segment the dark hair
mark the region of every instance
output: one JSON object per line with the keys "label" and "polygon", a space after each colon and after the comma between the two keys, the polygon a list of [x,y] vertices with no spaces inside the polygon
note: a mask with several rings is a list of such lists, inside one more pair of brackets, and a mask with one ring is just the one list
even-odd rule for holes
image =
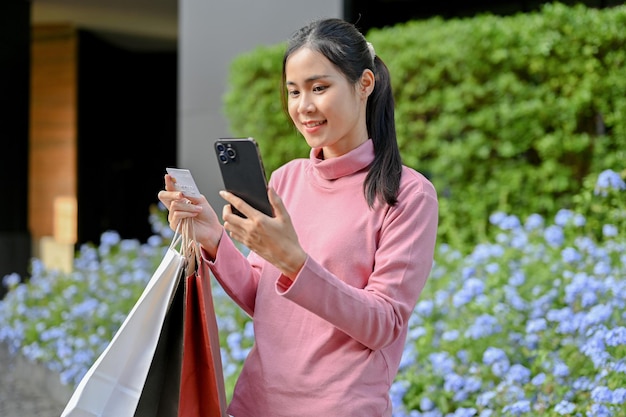
{"label": "dark hair", "polygon": [[315,21],[297,31],[289,40],[283,60],[282,93],[283,103],[286,108],[285,95],[286,62],[290,55],[305,46],[322,54],[343,73],[349,82],[356,84],[360,79],[365,69],[369,69],[375,74],[375,87],[367,100],[366,121],[368,134],[373,141],[375,156],[365,180],[364,187],[365,197],[371,208],[377,199],[390,205],[396,204],[402,169],[402,163],[397,143],[394,115],[394,103],[389,72],[383,61],[377,56],[372,57],[371,47],[355,26],[341,19],[330,18]]}

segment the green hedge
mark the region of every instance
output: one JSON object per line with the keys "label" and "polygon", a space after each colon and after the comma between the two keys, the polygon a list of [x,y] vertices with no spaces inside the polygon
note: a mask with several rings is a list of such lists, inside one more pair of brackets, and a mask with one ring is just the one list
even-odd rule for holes
{"label": "green hedge", "polygon": [[[534,212],[551,217],[558,209],[571,206],[573,197],[590,174],[606,169],[624,170],[626,158],[626,6],[598,10],[582,6],[570,7],[558,3],[544,6],[540,12],[504,17],[485,15],[467,19],[444,20],[436,18],[372,30],[367,36],[391,71],[396,102],[396,117],[399,143],[405,164],[430,176],[440,195],[440,241],[461,245],[482,240],[488,233],[488,214],[499,211],[525,216]],[[236,58],[232,65],[229,89],[225,97],[225,109],[234,134],[257,137],[269,172],[293,157],[307,156],[307,147],[281,110],[279,85],[284,44],[261,47]]]}

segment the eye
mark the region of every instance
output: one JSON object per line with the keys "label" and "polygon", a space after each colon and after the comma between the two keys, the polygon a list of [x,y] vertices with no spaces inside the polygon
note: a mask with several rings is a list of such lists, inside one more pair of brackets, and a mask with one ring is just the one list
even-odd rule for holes
{"label": "eye", "polygon": [[313,92],[318,93],[322,92],[329,87],[323,85],[317,85],[312,88]]}
{"label": "eye", "polygon": [[290,98],[294,98],[298,96],[299,95],[299,91],[295,90],[289,90],[287,93]]}

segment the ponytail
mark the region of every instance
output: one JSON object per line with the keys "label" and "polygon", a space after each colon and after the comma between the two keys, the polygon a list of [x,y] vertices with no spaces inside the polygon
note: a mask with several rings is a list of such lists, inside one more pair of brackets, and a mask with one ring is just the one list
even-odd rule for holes
{"label": "ponytail", "polygon": [[394,101],[388,68],[377,55],[374,59],[375,87],[368,99],[366,114],[366,119],[368,133],[373,142],[375,157],[364,182],[364,192],[367,201],[371,208],[377,199],[381,202],[392,206],[396,204],[399,190],[402,168],[402,163],[397,141],[394,114]]}

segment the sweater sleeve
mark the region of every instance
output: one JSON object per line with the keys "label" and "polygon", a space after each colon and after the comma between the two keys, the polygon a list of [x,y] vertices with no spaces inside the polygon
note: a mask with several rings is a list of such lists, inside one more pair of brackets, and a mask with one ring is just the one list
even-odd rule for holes
{"label": "sweater sleeve", "polygon": [[283,276],[278,279],[275,289],[278,293],[328,321],[344,332],[372,350],[384,348],[398,339],[406,330],[409,318],[432,268],[438,221],[438,206],[435,189],[426,181],[420,189],[403,196],[387,213],[374,259],[374,268],[364,289],[351,286],[331,273],[309,256],[294,282]]}
{"label": "sweater sleeve", "polygon": [[251,261],[238,249],[225,231],[223,231],[215,260],[211,260],[207,253],[203,252],[202,257],[218,281],[225,291],[248,315],[252,317],[254,312],[257,289],[260,276],[260,266],[256,263]]}

